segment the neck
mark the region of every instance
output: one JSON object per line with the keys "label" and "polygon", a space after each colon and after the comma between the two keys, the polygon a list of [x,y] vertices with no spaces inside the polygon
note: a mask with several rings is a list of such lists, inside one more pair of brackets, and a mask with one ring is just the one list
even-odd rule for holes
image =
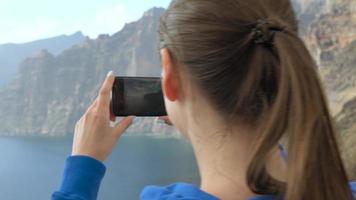
{"label": "neck", "polygon": [[[211,132],[211,137],[210,136],[203,138],[193,137],[191,140],[199,168],[201,180],[201,189],[215,196],[225,200],[232,199],[236,199],[236,197],[241,197],[241,199],[246,199],[254,195],[249,189],[246,183],[246,175],[248,164],[250,160],[249,153],[251,143],[247,139],[246,137],[237,139],[237,134],[232,133],[224,137],[213,136]],[[201,134],[208,133],[202,130]],[[198,133],[197,129],[194,134]],[[210,139],[203,140],[208,137]]]}
{"label": "neck", "polygon": [[[256,195],[249,188],[246,182],[246,176],[249,163],[251,159],[251,147],[253,147],[253,142],[256,135],[253,131],[236,127],[227,129],[220,120],[212,116],[218,116],[214,113],[209,113],[209,110],[205,109],[202,114],[194,113],[194,118],[190,118],[187,131],[187,135],[193,147],[199,169],[201,180],[200,188],[204,191],[217,197],[220,199],[227,200],[247,199]],[[284,163],[280,157],[280,153],[277,146],[276,150],[267,165],[267,169],[272,176],[280,180],[284,179],[283,174],[285,167]]]}

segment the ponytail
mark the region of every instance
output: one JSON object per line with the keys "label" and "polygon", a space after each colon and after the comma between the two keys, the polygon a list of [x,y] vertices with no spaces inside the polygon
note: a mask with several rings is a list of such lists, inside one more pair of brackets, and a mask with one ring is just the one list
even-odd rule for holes
{"label": "ponytail", "polygon": [[[277,90],[275,101],[268,112],[262,118],[261,136],[248,170],[247,181],[251,189],[255,192],[261,194],[284,194],[284,199],[289,200],[351,200],[353,197],[349,187],[346,173],[342,161],[336,138],[336,133],[334,124],[327,105],[327,102],[316,71],[317,67],[301,39],[293,33],[289,32],[276,32],[274,36],[274,49],[272,50],[276,56],[280,64],[274,65],[277,76]],[[288,159],[287,163],[288,167],[287,180],[286,184],[274,179],[267,174],[265,166],[268,159],[269,152],[276,146],[284,134],[286,134],[288,141],[287,147],[288,151]]]}

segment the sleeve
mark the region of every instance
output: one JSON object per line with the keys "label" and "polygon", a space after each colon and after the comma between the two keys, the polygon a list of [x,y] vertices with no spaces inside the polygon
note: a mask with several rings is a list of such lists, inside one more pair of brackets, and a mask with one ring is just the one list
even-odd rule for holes
{"label": "sleeve", "polygon": [[61,184],[60,189],[52,194],[52,200],[96,200],[101,181],[103,179],[106,169],[103,163],[93,158],[86,156],[71,156],[67,158]]}

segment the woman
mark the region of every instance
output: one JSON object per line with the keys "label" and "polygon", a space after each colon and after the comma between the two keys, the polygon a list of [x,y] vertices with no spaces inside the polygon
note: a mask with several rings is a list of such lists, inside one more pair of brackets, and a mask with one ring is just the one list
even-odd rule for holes
{"label": "woman", "polygon": [[[185,183],[176,183],[165,187],[147,186],[141,193],[142,200],[199,200],[244,200],[248,199],[261,200],[273,199],[300,200],[349,200],[354,199],[352,192],[356,195],[356,184],[348,182],[337,143],[335,127],[316,71],[317,67],[298,34],[297,22],[289,0],[173,0],[168,9],[161,19],[160,30],[162,71],[162,84],[169,120],[192,144],[199,168],[201,179],[200,187]],[[114,78],[110,73],[104,83],[97,99],[76,125],[72,156],[68,158],[61,189],[53,195],[52,199],[75,199],[91,200],[96,199],[97,193],[105,168],[101,161],[106,159],[118,139],[132,122],[132,117],[125,118],[115,129],[109,126],[110,113],[109,109],[110,99],[109,95]],[[278,146],[282,139],[287,141],[288,161],[282,160]]]}

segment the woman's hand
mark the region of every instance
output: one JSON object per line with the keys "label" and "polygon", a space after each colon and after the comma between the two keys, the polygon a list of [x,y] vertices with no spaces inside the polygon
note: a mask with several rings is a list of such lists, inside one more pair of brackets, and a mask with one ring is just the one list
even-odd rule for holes
{"label": "woman's hand", "polygon": [[111,154],[112,150],[120,137],[127,128],[131,125],[133,120],[133,116],[127,117],[122,120],[119,124],[114,127],[110,127],[110,120],[115,121],[115,116],[111,113],[110,104],[111,103],[110,94],[115,78],[112,71],[108,73],[108,74],[101,88],[98,96],[82,117],[76,124],[73,144],[72,155],[83,155],[92,157],[98,160],[103,161]]}

